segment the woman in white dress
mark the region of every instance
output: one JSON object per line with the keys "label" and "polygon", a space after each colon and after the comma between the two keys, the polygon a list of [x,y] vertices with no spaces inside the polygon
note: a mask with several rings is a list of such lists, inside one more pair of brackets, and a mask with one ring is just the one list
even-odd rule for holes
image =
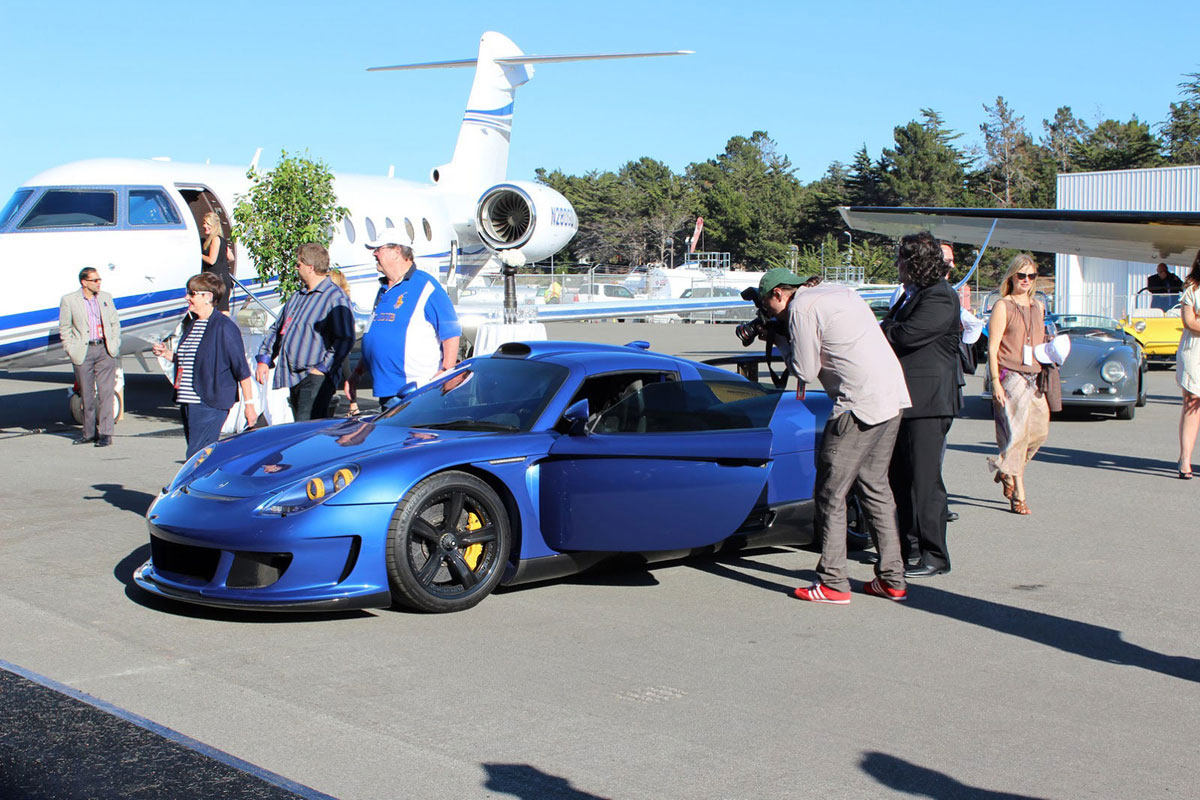
{"label": "woman in white dress", "polygon": [[1184,329],[1177,353],[1176,376],[1182,391],[1183,402],[1179,427],[1180,444],[1179,479],[1192,479],[1192,453],[1200,426],[1200,253],[1198,253],[1185,282],[1185,288],[1181,298],[1181,317]]}

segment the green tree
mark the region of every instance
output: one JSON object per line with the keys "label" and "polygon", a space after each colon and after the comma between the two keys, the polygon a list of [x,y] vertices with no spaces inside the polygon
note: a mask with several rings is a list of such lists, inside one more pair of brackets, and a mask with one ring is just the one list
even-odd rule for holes
{"label": "green tree", "polygon": [[887,162],[883,160],[872,160],[865,144],[856,153],[849,169],[849,175],[847,179],[848,204],[859,206],[885,206],[894,204],[895,199],[889,190],[887,182]]}
{"label": "green tree", "polygon": [[1068,105],[1058,108],[1053,120],[1043,120],[1044,133],[1042,143],[1050,152],[1054,159],[1057,172],[1066,173],[1080,170],[1076,159],[1083,143],[1091,134],[1091,129],[1086,123],[1076,118]]}
{"label": "green tree", "polygon": [[960,135],[945,128],[940,114],[930,109],[922,109],[923,122],[913,121],[894,129],[896,148],[883,150],[887,170],[886,184],[890,192],[901,204],[911,206],[953,206],[961,204],[969,161],[952,143]]}
{"label": "green tree", "polygon": [[711,249],[729,251],[735,262],[760,268],[773,261],[786,262],[801,208],[801,186],[787,157],[778,153],[776,143],[764,131],[756,131],[749,137],[735,136],[729,140],[723,153],[705,162],[690,165],[686,174],[699,194],[699,202],[705,218],[705,235]]}
{"label": "green tree", "polygon": [[246,175],[251,181],[250,191],[235,197],[233,234],[250,252],[260,279],[266,281],[278,277],[280,294],[287,297],[301,285],[294,268],[296,248],[311,241],[327,246],[332,240],[333,226],[350,212],[338,205],[333,186],[333,175],[323,162],[311,160],[307,156],[290,156],[282,150],[280,160],[272,170],[262,173],[252,168]]}
{"label": "green tree", "polygon": [[983,170],[985,174],[984,184],[986,190],[1000,207],[1028,206],[1033,192],[1035,176],[1035,161],[1034,144],[1025,129],[1024,118],[1015,114],[1000,95],[993,106],[983,105],[988,120],[979,126],[984,136],[986,159]]}
{"label": "green tree", "polygon": [[1187,165],[1200,164],[1200,73],[1190,73],[1184,76],[1188,79],[1178,84],[1184,97],[1179,103],[1171,103],[1168,120],[1160,126],[1163,140],[1163,149],[1167,162],[1173,165]]}
{"label": "green tree", "polygon": [[1162,163],[1162,142],[1151,132],[1149,123],[1140,122],[1135,115],[1129,122],[1124,123],[1109,119],[1098,124],[1082,142],[1078,150],[1077,165],[1085,171],[1119,170],[1157,166]]}

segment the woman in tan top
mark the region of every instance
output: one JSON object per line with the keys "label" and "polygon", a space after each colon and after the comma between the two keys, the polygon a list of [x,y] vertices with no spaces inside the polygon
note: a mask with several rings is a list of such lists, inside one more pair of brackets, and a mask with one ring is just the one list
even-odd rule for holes
{"label": "woman in tan top", "polygon": [[1032,459],[1048,435],[1049,409],[1045,395],[1037,387],[1041,366],[1034,357],[1032,349],[1044,341],[1044,307],[1033,295],[1038,266],[1031,255],[1023,253],[1014,257],[1001,282],[1001,299],[992,310],[989,325],[988,364],[992,387],[994,415],[999,456],[989,458],[989,465],[996,473],[996,481],[1003,484],[1005,497],[1010,499],[1012,512],[1023,515],[1029,514],[1023,478],[1025,464]]}

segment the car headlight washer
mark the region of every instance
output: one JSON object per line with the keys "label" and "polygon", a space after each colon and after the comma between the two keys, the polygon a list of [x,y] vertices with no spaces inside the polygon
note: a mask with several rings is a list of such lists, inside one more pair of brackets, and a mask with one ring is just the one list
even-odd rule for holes
{"label": "car headlight washer", "polygon": [[283,516],[302,512],[321,504],[345,489],[357,478],[361,471],[357,464],[342,464],[322,471],[304,479],[294,482],[273,495],[255,510],[256,514],[268,516]]}

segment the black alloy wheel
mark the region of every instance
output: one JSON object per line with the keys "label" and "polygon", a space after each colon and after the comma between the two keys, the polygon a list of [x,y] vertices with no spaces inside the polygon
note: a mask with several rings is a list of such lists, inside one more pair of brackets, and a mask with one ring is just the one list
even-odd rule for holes
{"label": "black alloy wheel", "polygon": [[390,525],[387,546],[387,565],[394,601],[421,611],[440,613],[466,610],[477,604],[493,591],[502,579],[511,547],[511,535],[509,522],[503,502],[483,480],[464,472],[450,471],[434,475],[420,482],[399,503]]}

